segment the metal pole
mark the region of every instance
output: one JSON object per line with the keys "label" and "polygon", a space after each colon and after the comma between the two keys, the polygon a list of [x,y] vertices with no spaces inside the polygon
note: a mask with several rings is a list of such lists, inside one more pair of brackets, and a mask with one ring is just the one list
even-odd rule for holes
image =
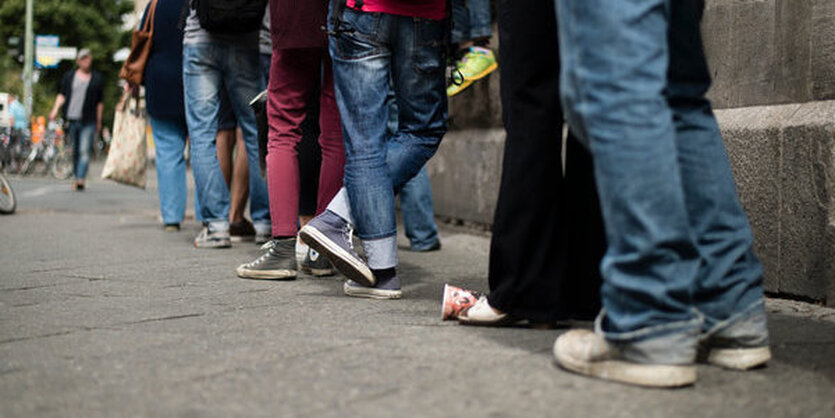
{"label": "metal pole", "polygon": [[33,20],[33,0],[26,0],[25,30],[24,69],[24,103],[28,118],[31,118],[33,101],[32,88],[33,73],[34,45]]}

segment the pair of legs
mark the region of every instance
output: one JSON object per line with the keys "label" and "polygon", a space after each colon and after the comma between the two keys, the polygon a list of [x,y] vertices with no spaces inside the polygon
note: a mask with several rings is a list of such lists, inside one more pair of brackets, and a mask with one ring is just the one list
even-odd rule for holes
{"label": "pair of legs", "polygon": [[[436,150],[446,130],[446,100],[444,96],[444,52],[445,22],[385,14],[375,14],[346,9],[342,18],[342,26],[354,29],[331,39],[330,52],[333,57],[337,100],[342,118],[346,150],[345,193],[339,195],[349,201],[350,213],[337,213],[344,218],[353,221],[368,256],[369,267],[377,270],[393,268],[397,265],[394,196],[410,179],[416,175]],[[388,113],[387,98],[389,89],[393,89],[397,112],[398,130],[392,133],[387,129]]]}
{"label": "pair of legs", "polygon": [[96,127],[95,122],[74,121],[70,121],[68,132],[73,144],[73,173],[76,184],[83,186],[88,172],[90,155],[93,140],[96,133]]}
{"label": "pair of legs", "polygon": [[[179,225],[183,221],[187,200],[187,192],[186,177],[187,165],[184,154],[188,133],[185,120],[173,118],[159,118],[151,116],[150,121],[154,137],[155,151],[155,164],[157,172],[161,214],[163,219],[163,223],[167,225]],[[199,207],[197,197],[195,192],[195,207]]]}
{"label": "pair of legs", "polygon": [[[335,90],[341,118],[346,152],[345,186],[328,205],[328,211],[316,218],[302,230],[302,236],[311,246],[328,254],[337,267],[348,277],[368,287],[384,288],[379,292],[346,284],[346,293],[350,295],[391,298],[400,298],[400,285],[395,270],[397,260],[395,194],[416,175],[434,153],[447,129],[444,85],[446,22],[380,13],[369,13],[346,8],[342,15],[329,18],[330,40],[329,49],[334,65]],[[348,225],[354,225],[367,255],[367,265],[353,252]],[[392,91],[397,111],[397,128],[393,133],[389,128]]]}
{"label": "pair of legs", "polygon": [[342,185],[345,157],[340,121],[333,89],[333,72],[327,53],[323,48],[305,48],[301,49],[276,49],[273,53],[273,61],[268,104],[268,117],[270,125],[267,160],[267,172],[270,189],[270,203],[272,218],[272,236],[281,238],[296,237],[299,219],[300,177],[298,147],[302,137],[302,124],[305,119],[311,93],[319,83],[321,77],[319,120],[321,159],[316,213],[323,211]]}
{"label": "pair of legs", "polygon": [[259,69],[259,54],[257,49],[221,42],[184,45],[183,73],[185,90],[186,114],[192,146],[192,162],[196,185],[200,199],[200,213],[210,232],[226,233],[229,228],[229,215],[230,195],[218,159],[215,139],[217,131],[221,89],[225,88],[243,136],[249,172],[250,212],[256,231],[270,229],[269,204],[265,180],[260,176],[258,165],[258,148],[254,114],[247,104],[263,88],[263,81]]}
{"label": "pair of legs", "polygon": [[[594,159],[595,173],[609,248],[601,262],[603,311],[597,321],[597,330],[626,363],[685,366],[695,361],[698,339],[750,349],[767,348],[761,267],[752,250],[752,234],[746,217],[739,203],[724,146],[709,102],[704,96],[711,84],[699,30],[704,0],[600,0],[584,1],[556,0],[562,64],[561,90],[570,125],[587,143]],[[696,369],[680,368],[680,384],[693,383]],[[564,354],[570,352],[571,338],[556,342]]]}
{"label": "pair of legs", "polygon": [[[499,195],[493,222],[489,271],[489,306],[507,315],[486,315],[482,320],[526,319],[533,322],[547,323],[571,318],[592,319],[600,307],[598,266],[605,247],[605,240],[595,187],[591,157],[571,134],[567,140],[564,168],[562,158],[562,110],[559,104],[559,49],[552,3],[537,1],[504,0],[499,3],[499,25],[502,49],[501,60],[501,93],[504,125],[507,133]],[[464,324],[472,315],[465,315]]]}

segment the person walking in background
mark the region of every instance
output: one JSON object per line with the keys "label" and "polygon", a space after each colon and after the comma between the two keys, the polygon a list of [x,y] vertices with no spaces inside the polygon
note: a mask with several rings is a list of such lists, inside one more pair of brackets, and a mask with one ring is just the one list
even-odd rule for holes
{"label": "person walking in background", "polygon": [[501,93],[504,125],[507,133],[499,195],[493,222],[488,274],[490,293],[458,317],[460,323],[470,325],[501,325],[526,320],[536,325],[571,319],[591,320],[601,307],[599,292],[601,280],[598,267],[605,248],[605,238],[595,187],[591,157],[570,132],[566,140],[565,167],[562,162],[562,110],[559,104],[559,50],[553,4],[536,0],[501,0],[499,4],[499,34],[501,41]]}
{"label": "person walking in background", "polygon": [[[183,70],[186,116],[191,143],[192,165],[200,203],[199,209],[205,226],[193,242],[196,248],[225,248],[231,245],[229,220],[230,194],[218,162],[216,143],[221,88],[226,90],[237,122],[242,131],[248,161],[250,194],[250,213],[258,241],[258,236],[268,237],[270,233],[269,203],[265,180],[260,176],[256,127],[254,114],[247,104],[263,89],[264,81],[260,71],[258,45],[258,23],[243,27],[236,21],[224,28],[234,32],[209,31],[203,27],[195,8],[196,4],[192,1],[185,24],[183,56]],[[209,7],[213,2],[201,2],[202,7]]]}
{"label": "person walking in background", "polygon": [[557,363],[568,371],[629,384],[663,387],[685,386],[695,382],[697,350],[701,344],[707,362],[720,367],[744,370],[764,364],[770,359],[762,283],[762,268],[752,249],[753,239],[748,220],[740,205],[721,135],[709,101],[705,97],[711,82],[700,34],[700,21],[704,8],[704,0],[556,0],[562,67],[561,94],[570,125],[588,145],[592,153],[607,238],[608,248],[601,264],[603,308],[595,324],[595,331],[573,330],[558,338],[553,348]]}
{"label": "person walking in background", "polygon": [[16,95],[10,92],[7,99],[8,103],[8,110],[11,120],[11,125],[14,130],[20,131],[25,130],[28,126],[26,114],[26,110],[23,104],[18,101]]}
{"label": "person walking in background", "polygon": [[[390,0],[334,2],[328,23],[330,53],[333,60],[336,95],[342,121],[346,152],[345,186],[330,203],[327,210],[302,228],[301,235],[310,246],[328,255],[338,269],[350,279],[344,286],[344,293],[350,296],[396,300],[402,296],[400,281],[396,271],[397,261],[395,194],[416,175],[434,153],[447,130],[447,106],[444,77],[447,30],[445,0],[435,0],[416,3]],[[387,129],[390,107],[387,99],[392,88],[397,109],[397,130],[392,135]],[[350,241],[354,224],[367,256],[367,263],[356,254]]]}
{"label": "person walking in background", "polygon": [[490,40],[492,36],[490,0],[451,0],[453,24],[451,34],[451,40],[456,50],[450,84],[447,88],[447,95],[451,97],[459,93],[468,87],[475,81],[482,79],[498,68],[495,56],[490,46]]}
{"label": "person walking in background", "polygon": [[[267,170],[272,221],[272,240],[265,248],[264,254],[252,262],[239,266],[237,272],[240,277],[256,279],[294,279],[298,273],[295,252],[299,220],[300,177],[298,147],[302,137],[302,126],[312,91],[320,84],[319,111],[320,145],[322,154],[318,190],[317,214],[322,212],[341,187],[344,173],[345,152],[335,96],[332,66],[326,48],[326,38],[320,28],[326,21],[327,2],[323,0],[296,3],[294,8],[288,0],[271,0],[270,5],[272,40],[272,62],[269,87],[268,106],[269,136],[267,160]],[[315,275],[331,274],[330,262],[322,255],[314,260],[308,258],[314,265],[307,266]]]}
{"label": "person walking in background", "polygon": [[[183,94],[176,94],[183,91],[182,62],[183,32],[179,25],[182,7],[185,0],[167,0],[157,2],[154,16],[152,45],[143,76],[146,105],[154,138],[155,150],[155,164],[157,172],[161,214],[166,232],[176,232],[180,230],[187,204],[187,186],[186,179],[187,165],[184,153],[188,137]],[[199,206],[195,192],[195,209]],[[146,7],[145,19],[149,13]]]}
{"label": "person walking in background", "polygon": [[83,47],[78,53],[75,68],[65,73],[60,83],[59,92],[49,116],[50,121],[55,119],[60,109],[69,125],[68,133],[73,143],[73,171],[74,177],[73,186],[75,190],[82,191],[85,187],[85,181],[88,169],[91,149],[94,137],[101,132],[103,107],[103,79],[100,73],[92,69],[92,52],[88,49]]}

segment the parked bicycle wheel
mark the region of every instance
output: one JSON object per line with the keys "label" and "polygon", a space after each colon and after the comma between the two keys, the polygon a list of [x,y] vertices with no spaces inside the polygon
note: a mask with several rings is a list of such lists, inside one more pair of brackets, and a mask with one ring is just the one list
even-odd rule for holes
{"label": "parked bicycle wheel", "polygon": [[17,204],[15,195],[10,183],[4,175],[0,172],[0,214],[12,214],[16,209],[16,204]]}

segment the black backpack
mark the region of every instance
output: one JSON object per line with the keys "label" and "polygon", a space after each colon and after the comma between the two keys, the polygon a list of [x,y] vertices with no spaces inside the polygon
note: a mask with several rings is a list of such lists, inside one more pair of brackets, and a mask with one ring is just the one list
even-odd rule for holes
{"label": "black backpack", "polygon": [[243,33],[260,29],[268,0],[194,0],[194,6],[196,10],[197,16],[202,28],[210,32],[219,33]]}

